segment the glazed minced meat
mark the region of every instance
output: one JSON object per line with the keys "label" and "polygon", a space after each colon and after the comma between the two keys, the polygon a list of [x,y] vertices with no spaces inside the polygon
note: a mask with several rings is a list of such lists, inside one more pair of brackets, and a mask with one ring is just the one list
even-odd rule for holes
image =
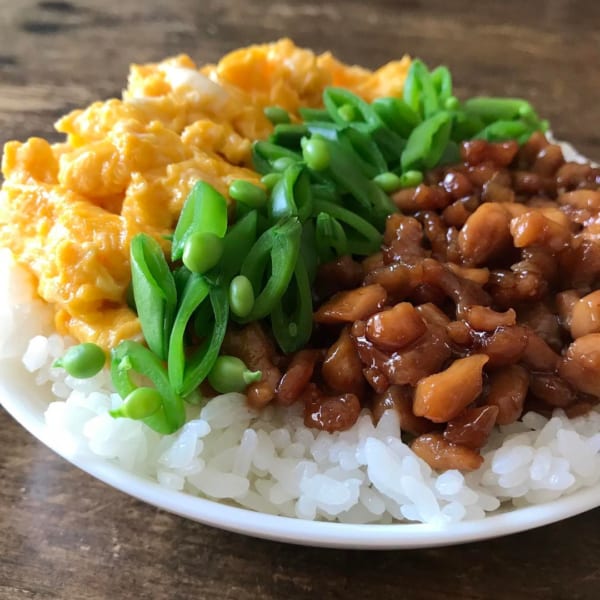
{"label": "glazed minced meat", "polygon": [[[312,348],[285,358],[276,355],[272,343],[252,325],[250,331],[228,334],[228,349],[241,352],[251,368],[265,369],[269,377],[249,389],[249,400],[258,406],[273,399],[287,405],[297,400],[304,403],[306,425],[331,432],[350,428],[364,407],[369,407],[377,420],[386,409],[395,409],[414,451],[436,469],[476,469],[483,460],[479,452],[494,426],[514,423],[527,409],[549,414],[557,406],[573,416],[587,412],[600,399],[600,201],[600,168],[566,161],[560,147],[547,141],[543,134],[534,134],[521,149],[515,141],[491,144],[478,139],[461,144],[462,163],[429,171],[422,186],[398,191],[392,198],[400,211],[388,217],[381,251],[360,263],[347,256],[322,266],[315,287],[317,306]],[[248,356],[245,336],[260,340],[261,349]]]}

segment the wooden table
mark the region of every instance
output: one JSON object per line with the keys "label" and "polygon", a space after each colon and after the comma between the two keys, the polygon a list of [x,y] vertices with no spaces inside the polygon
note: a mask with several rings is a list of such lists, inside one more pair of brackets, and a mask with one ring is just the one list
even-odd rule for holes
{"label": "wooden table", "polygon": [[[592,0],[507,1],[499,2],[359,0],[335,1],[161,0],[48,1],[0,0],[0,141],[37,135],[53,138],[52,121],[71,108],[121,92],[129,62],[150,61],[184,51],[200,62],[213,61],[230,49],[253,42],[269,41],[285,35],[319,51],[330,48],[343,59],[373,67],[407,51],[433,64],[443,62],[451,66],[459,95],[478,93],[528,97],[553,124],[557,136],[570,139],[587,155],[600,161],[600,4]],[[600,597],[600,509],[543,529],[502,539],[460,547],[404,552],[366,552],[311,549],[261,541],[212,529],[157,510],[121,494],[73,468],[37,442],[0,409],[0,599],[55,598],[70,600],[121,598],[181,599],[312,598],[526,598],[579,599]]]}

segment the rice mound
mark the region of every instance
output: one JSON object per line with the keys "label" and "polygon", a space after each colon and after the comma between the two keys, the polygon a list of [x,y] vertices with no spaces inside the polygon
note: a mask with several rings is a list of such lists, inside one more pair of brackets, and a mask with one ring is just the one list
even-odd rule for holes
{"label": "rice mound", "polygon": [[10,252],[2,250],[0,254],[0,317],[5,325],[0,335],[0,359],[19,357],[49,403],[45,416],[47,431],[58,440],[67,437],[83,452],[90,452],[169,488],[262,512],[306,519],[335,520],[346,523],[389,523],[400,520],[440,524],[479,519],[505,505],[521,506],[550,501],[600,482],[600,411],[569,420],[560,409],[549,419],[535,413],[525,414],[520,422],[496,430],[482,453],[485,459],[480,470],[464,475],[456,469],[437,474],[401,440],[397,413],[388,410],[376,426],[366,410],[350,430],[331,434],[304,427],[301,405],[284,408],[271,405],[259,412],[249,409],[242,394],[224,394],[213,399],[203,407],[188,407],[188,423],[174,435],[161,436],[138,421],[111,418],[108,411],[123,402],[112,388],[107,370],[88,380],[77,380],[51,365],[73,341],[52,332],[48,307],[34,297],[32,282],[25,272],[14,264]]}

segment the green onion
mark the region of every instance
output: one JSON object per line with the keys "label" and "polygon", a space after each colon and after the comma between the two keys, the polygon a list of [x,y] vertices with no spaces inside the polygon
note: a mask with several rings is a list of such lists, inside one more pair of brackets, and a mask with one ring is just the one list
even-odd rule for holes
{"label": "green onion", "polygon": [[161,358],[165,359],[168,352],[168,340],[173,321],[177,298],[177,292],[175,282],[160,246],[153,238],[145,234],[138,234],[131,240],[130,254],[133,294],[141,328],[149,348]]}
{"label": "green onion", "polygon": [[111,374],[113,385],[122,398],[125,398],[137,388],[130,378],[129,372],[134,371],[150,380],[155,386],[162,399],[162,406],[158,411],[143,419],[148,426],[162,434],[170,434],[179,429],[185,423],[185,411],[183,400],[174,390],[170,383],[163,363],[152,351],[138,343],[130,340],[120,342],[118,346],[111,351]]}
{"label": "green onion", "polygon": [[272,190],[269,206],[269,217],[272,223],[288,217],[297,216],[302,223],[310,216],[312,209],[312,198],[308,176],[303,165],[296,163],[287,168],[280,179]]}
{"label": "green onion", "polygon": [[284,156],[276,159],[272,162],[272,166],[275,171],[281,172],[292,166],[296,163],[296,160],[290,157]]}
{"label": "green onion", "polygon": [[171,257],[174,262],[182,258],[185,243],[188,237],[194,233],[211,233],[218,237],[222,238],[227,230],[227,200],[207,183],[199,181],[194,187],[188,196],[183,206],[173,237]]}
{"label": "green onion", "polygon": [[441,157],[450,138],[452,123],[451,115],[446,111],[438,113],[419,124],[412,132],[407,142],[406,148],[402,154],[401,160],[402,170],[408,170],[418,168],[424,168],[429,169],[435,166]]}
{"label": "green onion", "polygon": [[[302,227],[297,218],[291,217],[275,225],[263,233],[253,246],[242,264],[241,273],[249,279],[256,294],[256,298],[252,311],[246,318],[246,322],[262,319],[270,314],[274,306],[282,297],[288,286],[293,274],[299,253]],[[270,263],[270,275],[264,285],[263,278],[267,270]]]}
{"label": "green onion", "polygon": [[359,119],[360,113],[355,108],[352,104],[346,103],[348,104],[344,104],[337,109],[337,114],[343,121],[347,122],[351,122]]}
{"label": "green onion", "polygon": [[301,139],[309,133],[308,129],[305,125],[295,124],[278,124],[269,139],[270,142],[292,149],[297,146]]}
{"label": "green onion", "polygon": [[224,246],[223,239],[210,232],[193,232],[186,240],[182,257],[183,263],[191,272],[198,273],[205,273],[217,265],[223,253]]}
{"label": "green onion", "polygon": [[454,96],[449,96],[451,97],[446,98],[444,102],[444,106],[445,110],[452,111],[458,110],[460,106],[460,103],[458,99]]}
{"label": "green onion", "polygon": [[231,226],[224,239],[224,245],[222,257],[219,266],[219,279],[224,285],[228,285],[232,278],[240,272],[241,266],[251,248],[254,244],[257,237],[258,219],[258,212],[254,210],[250,212],[240,219],[232,226]]}
{"label": "green onion", "polygon": [[464,106],[465,110],[471,115],[478,116],[487,124],[497,121],[511,120],[527,114],[535,114],[535,112],[527,100],[508,98],[474,97],[465,101]]}
{"label": "green onion", "polygon": [[372,104],[373,108],[388,128],[405,138],[409,136],[412,129],[418,125],[421,119],[418,113],[414,110],[404,101],[398,98],[380,98],[375,100]]}
{"label": "green onion", "polygon": [[281,349],[285,352],[294,352],[305,346],[309,341],[312,331],[312,317],[313,309],[309,275],[302,256],[297,263],[288,293],[275,305],[271,314],[271,323],[274,336]]}
{"label": "green onion", "polygon": [[279,124],[283,124],[290,123],[290,117],[288,112],[284,109],[278,106],[269,106],[264,108],[264,112],[265,116],[275,125]]}
{"label": "green onion", "polygon": [[489,124],[474,137],[492,142],[498,142],[506,140],[514,139],[526,141],[532,132],[531,128],[522,121],[512,121],[500,120]]}
{"label": "green onion", "polygon": [[241,180],[235,180],[229,187],[229,194],[232,199],[253,208],[261,208],[267,203],[267,195],[263,189],[247,181],[239,179]]}
{"label": "green onion", "polygon": [[221,286],[216,286],[211,289],[209,296],[214,316],[212,329],[210,335],[207,335],[201,346],[194,352],[186,364],[181,393],[185,398],[202,383],[212,368],[217,358],[225,336],[229,319],[229,308],[227,291]]}
{"label": "green onion", "polygon": [[[442,104],[447,103],[450,98],[453,98],[452,93],[452,77],[448,68],[444,66],[440,66],[430,72],[431,81],[440,101]],[[455,96],[453,100],[456,100]]]}
{"label": "green onion", "polygon": [[168,376],[173,387],[178,393],[182,393],[183,383],[186,364],[186,355],[184,341],[185,330],[193,314],[209,294],[211,286],[203,275],[193,274],[189,279],[184,290],[174,322],[170,338],[168,360]]}
{"label": "green onion", "polygon": [[280,178],[282,174],[273,172],[274,173],[269,173],[261,177],[261,182],[266,186],[267,190],[271,190],[275,185]]}

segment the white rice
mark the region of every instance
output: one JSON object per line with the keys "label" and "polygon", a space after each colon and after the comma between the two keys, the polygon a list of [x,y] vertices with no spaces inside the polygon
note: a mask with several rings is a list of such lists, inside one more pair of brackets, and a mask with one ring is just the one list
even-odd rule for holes
{"label": "white rice", "polygon": [[406,520],[439,524],[478,519],[506,504],[520,506],[551,501],[580,489],[600,483],[600,411],[570,420],[558,409],[550,420],[536,413],[525,414],[522,421],[495,431],[483,452],[485,462],[478,471],[464,475],[455,469],[437,474],[402,442],[397,414],[389,410],[375,426],[366,410],[352,429],[334,435],[304,427],[301,405],[285,408],[270,406],[259,413],[248,408],[242,394],[225,394],[212,400],[202,408],[188,408],[188,423],[174,435],[161,436],[137,421],[110,418],[108,410],[119,405],[122,399],[113,391],[106,370],[90,380],[78,380],[51,366],[72,341],[50,332],[48,307],[34,299],[30,278],[14,265],[9,252],[2,250],[0,254],[0,307],[3,329],[0,335],[0,358],[19,356],[49,402],[45,416],[47,429],[57,440],[69,436],[78,446],[139,475],[155,480],[167,488],[235,504],[261,512],[308,519],[335,520],[348,523],[387,523]]}

